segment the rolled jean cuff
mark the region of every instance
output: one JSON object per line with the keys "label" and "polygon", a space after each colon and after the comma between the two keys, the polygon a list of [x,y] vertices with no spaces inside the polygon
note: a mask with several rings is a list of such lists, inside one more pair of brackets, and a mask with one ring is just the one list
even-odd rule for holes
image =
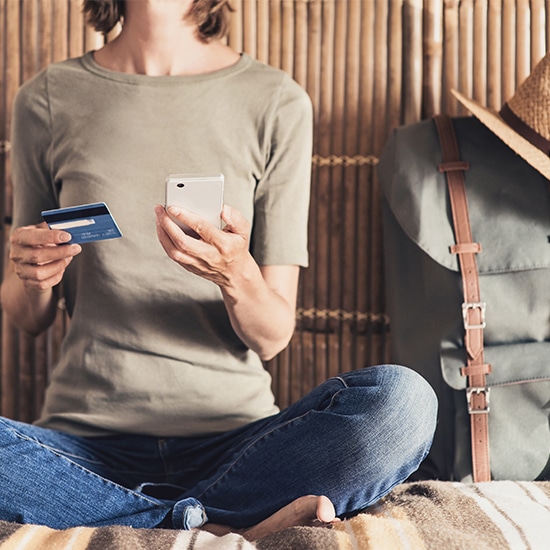
{"label": "rolled jean cuff", "polygon": [[173,527],[176,529],[190,530],[194,528],[198,528],[205,524],[208,520],[204,507],[196,498],[187,498],[177,502],[174,506],[172,512],[172,519]]}

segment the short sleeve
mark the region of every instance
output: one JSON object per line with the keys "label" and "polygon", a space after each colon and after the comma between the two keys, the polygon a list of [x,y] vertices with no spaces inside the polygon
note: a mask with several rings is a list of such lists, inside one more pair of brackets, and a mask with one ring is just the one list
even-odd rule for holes
{"label": "short sleeve", "polygon": [[39,223],[43,220],[40,214],[42,210],[57,207],[57,202],[48,157],[51,145],[51,130],[47,92],[46,72],[43,71],[19,89],[14,99],[11,138],[12,146],[11,150],[13,189],[14,187],[14,205],[13,228]]}
{"label": "short sleeve", "polygon": [[286,74],[281,83],[278,105],[273,112],[269,152],[264,173],[256,189],[254,219],[251,248],[253,256],[260,265],[293,265],[308,266],[307,238],[309,203],[310,196],[313,124],[312,107],[311,101],[305,90]]}

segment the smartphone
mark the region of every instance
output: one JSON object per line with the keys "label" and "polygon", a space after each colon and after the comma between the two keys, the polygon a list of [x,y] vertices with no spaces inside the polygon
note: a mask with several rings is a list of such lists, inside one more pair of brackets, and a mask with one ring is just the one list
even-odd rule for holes
{"label": "smartphone", "polygon": [[[203,218],[217,228],[221,230],[221,212],[223,204],[224,176],[220,173],[213,174],[171,174],[166,178],[165,201],[166,207],[171,206],[181,207]],[[188,234],[197,238],[197,234],[187,226],[174,219],[177,224]]]}

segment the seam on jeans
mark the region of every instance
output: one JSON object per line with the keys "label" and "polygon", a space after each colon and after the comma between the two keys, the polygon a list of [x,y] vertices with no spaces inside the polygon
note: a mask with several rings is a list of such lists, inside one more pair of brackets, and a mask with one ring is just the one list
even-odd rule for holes
{"label": "seam on jeans", "polygon": [[70,459],[78,459],[94,464],[103,464],[103,462],[98,460],[93,460],[79,455],[66,452],[55,448],[48,445],[35,440],[31,438],[31,440],[39,444],[43,447],[50,450],[56,454],[66,457]]}
{"label": "seam on jeans", "polygon": [[303,418],[315,411],[309,410],[303,414],[275,427],[264,433],[258,438],[257,438],[242,450],[220,475],[197,496],[196,498],[200,500],[203,495],[218,484],[233,468],[239,461],[247,451],[253,447],[267,436],[280,429],[289,425],[294,422]]}
{"label": "seam on jeans", "polygon": [[88,469],[69,458],[60,451],[48,446],[33,438],[19,432],[7,423],[3,423],[7,428],[14,433],[14,435],[20,439],[31,442],[47,450],[60,458],[65,460],[75,467],[101,480],[107,484],[122,490],[127,493],[131,494],[141,499],[156,505],[162,504],[159,500],[150,498],[146,495],[134,491],[128,488],[118,484]]}
{"label": "seam on jeans", "polygon": [[346,382],[344,378],[340,376],[336,376],[331,378],[333,380],[339,380],[344,386],[344,387],[348,388],[349,386]]}
{"label": "seam on jeans", "polygon": [[76,454],[65,452],[44,443],[35,438],[22,433],[8,424],[5,424],[9,430],[13,432],[15,436],[20,438],[37,444],[44,448],[49,450],[55,454],[69,458],[79,459],[95,464],[102,464],[102,462],[98,460],[93,460]]}

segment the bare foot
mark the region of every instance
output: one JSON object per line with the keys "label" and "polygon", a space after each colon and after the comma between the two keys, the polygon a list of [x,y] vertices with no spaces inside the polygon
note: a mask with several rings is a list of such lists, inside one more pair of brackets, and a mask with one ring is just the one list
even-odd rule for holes
{"label": "bare foot", "polygon": [[246,529],[240,530],[235,530],[225,526],[207,523],[201,528],[219,536],[232,532],[237,532],[250,541],[254,541],[287,528],[297,526],[325,526],[339,520],[335,517],[335,510],[331,501],[325,496],[308,495],[299,498],[285,506],[266,519],[256,525]]}

